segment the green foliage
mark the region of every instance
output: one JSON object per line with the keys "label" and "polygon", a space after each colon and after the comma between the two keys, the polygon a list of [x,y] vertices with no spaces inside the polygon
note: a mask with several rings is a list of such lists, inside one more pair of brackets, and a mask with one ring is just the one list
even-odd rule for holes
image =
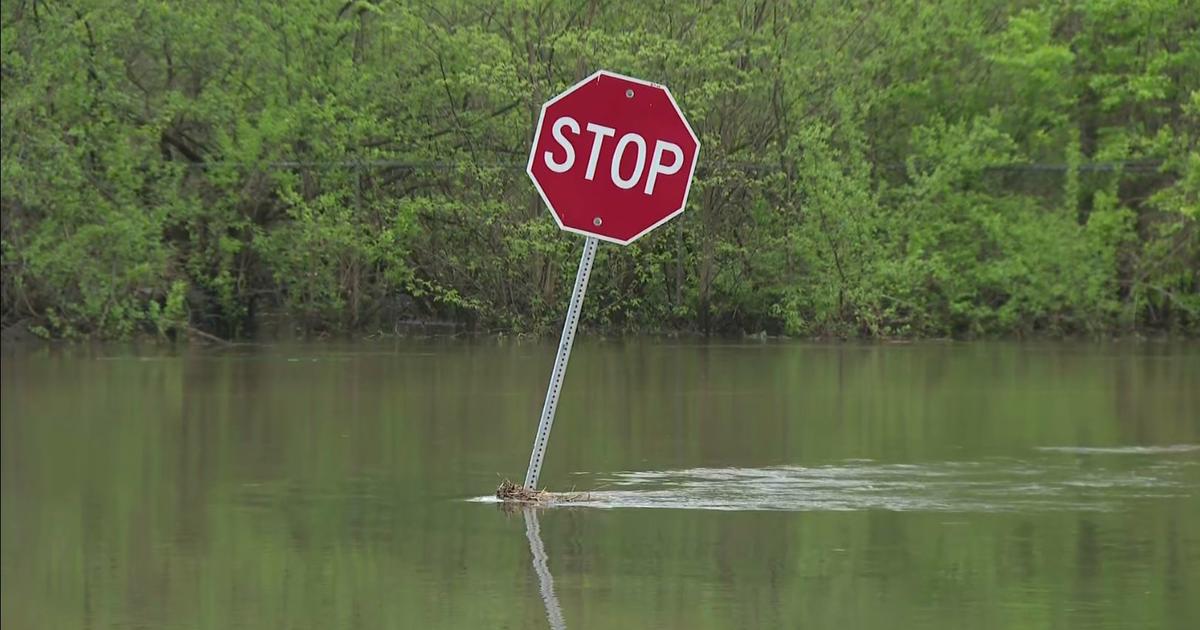
{"label": "green foliage", "polygon": [[548,331],[560,322],[580,243],[558,232],[522,172],[540,103],[598,67],[669,84],[702,140],[701,164],[686,214],[628,249],[603,248],[585,312],[585,325],[615,330],[681,329],[847,336],[975,336],[1200,330],[1200,17],[1191,0],[1089,0],[1069,3],[943,2],[685,3],[376,2],[202,3],[96,0],[68,4],[18,0],[3,5],[2,322],[23,323],[49,336],[123,337],[145,331],[165,336],[189,326],[227,336],[250,335],[272,317],[311,333],[389,330],[401,319],[451,319],[484,329]]}

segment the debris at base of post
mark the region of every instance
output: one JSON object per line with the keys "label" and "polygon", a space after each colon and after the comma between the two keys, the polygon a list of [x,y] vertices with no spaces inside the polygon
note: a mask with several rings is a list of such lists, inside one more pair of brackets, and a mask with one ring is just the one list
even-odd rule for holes
{"label": "debris at base of post", "polygon": [[588,498],[587,493],[554,493],[546,490],[528,489],[505,479],[496,490],[495,496],[503,502],[519,502],[543,505],[554,503],[558,503],[582,501]]}

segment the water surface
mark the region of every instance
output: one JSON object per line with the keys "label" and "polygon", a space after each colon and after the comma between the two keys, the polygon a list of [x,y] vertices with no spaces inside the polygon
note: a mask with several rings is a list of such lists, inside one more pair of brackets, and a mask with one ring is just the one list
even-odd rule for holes
{"label": "water surface", "polygon": [[580,504],[528,512],[482,501],[503,477],[522,478],[554,349],[552,341],[391,341],[168,349],[128,347],[5,349],[2,365],[2,620],[4,628],[951,628],[1200,628],[1200,347],[1194,344],[922,344],[684,343],[655,340],[579,341],[571,364],[541,481],[551,489],[586,492]]}

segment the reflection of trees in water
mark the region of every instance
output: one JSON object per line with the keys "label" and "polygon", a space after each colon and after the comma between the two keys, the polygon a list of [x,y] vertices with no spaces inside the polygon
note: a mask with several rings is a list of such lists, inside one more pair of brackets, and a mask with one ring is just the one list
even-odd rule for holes
{"label": "reflection of trees in water", "polygon": [[538,576],[541,596],[545,606],[547,618],[550,626],[553,630],[565,630],[566,626],[558,600],[554,592],[553,578],[548,567],[548,558],[540,534],[540,526],[536,508],[524,508],[523,513],[526,525],[526,531],[535,570]]}

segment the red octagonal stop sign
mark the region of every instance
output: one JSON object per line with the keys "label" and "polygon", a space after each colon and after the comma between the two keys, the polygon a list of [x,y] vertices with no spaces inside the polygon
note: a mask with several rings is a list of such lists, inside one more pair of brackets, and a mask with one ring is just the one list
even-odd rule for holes
{"label": "red octagonal stop sign", "polygon": [[623,245],[631,242],[683,211],[698,157],[699,142],[669,91],[664,86],[600,70],[543,104],[526,170],[561,228]]}

